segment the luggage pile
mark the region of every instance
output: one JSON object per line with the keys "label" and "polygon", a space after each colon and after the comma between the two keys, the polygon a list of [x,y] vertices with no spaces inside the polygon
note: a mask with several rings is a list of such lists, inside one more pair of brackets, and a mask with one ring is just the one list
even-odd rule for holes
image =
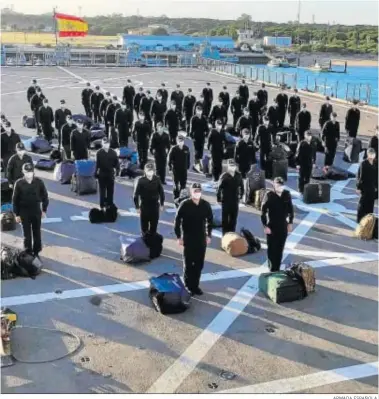
{"label": "luggage pile", "polygon": [[148,262],[153,259],[157,258],[161,255],[163,248],[163,236],[157,233],[153,234],[147,234],[142,237],[126,239],[126,238],[120,235],[121,249],[121,255],[120,259],[124,262],[130,264],[136,264]]}
{"label": "luggage pile", "polygon": [[165,273],[159,276],[151,278],[150,281],[149,296],[154,307],[159,313],[166,314],[176,314],[181,313],[188,309],[190,305],[190,301],[191,297],[189,293],[186,289],[179,275],[173,274]]}
{"label": "luggage pile", "polygon": [[275,303],[279,303],[290,302],[303,299],[311,293],[315,291],[316,280],[315,276],[314,269],[308,265],[303,263],[290,264],[285,270],[269,273],[264,273],[259,276],[259,290]]}
{"label": "luggage pile", "polygon": [[42,264],[38,257],[34,257],[34,256],[25,251],[18,250],[4,245],[2,245],[1,248],[0,258],[1,262],[1,279],[3,280],[12,279],[18,277],[28,277],[34,279],[41,273],[43,265]]}
{"label": "luggage pile", "polygon": [[93,160],[76,160],[74,163],[75,167],[75,171],[72,177],[71,182],[71,190],[79,195],[91,194],[95,194],[97,191],[97,181],[95,177],[96,167],[96,162]]}
{"label": "luggage pile", "polygon": [[29,139],[23,141],[24,146],[27,151],[36,153],[41,154],[47,153],[51,151],[52,147],[49,142],[45,139],[39,136],[36,136]]}

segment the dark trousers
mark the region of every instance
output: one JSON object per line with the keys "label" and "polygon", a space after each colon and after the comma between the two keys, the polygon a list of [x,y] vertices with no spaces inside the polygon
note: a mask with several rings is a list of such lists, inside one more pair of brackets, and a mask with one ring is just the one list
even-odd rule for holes
{"label": "dark trousers", "polygon": [[241,163],[237,166],[239,166],[239,171],[241,174],[243,179],[246,179],[246,175],[249,170],[250,170],[251,166],[250,164],[243,164]]}
{"label": "dark trousers", "polygon": [[35,109],[34,114],[35,121],[37,133],[39,134],[43,131],[41,129],[40,122],[39,113],[37,109],[36,111]]}
{"label": "dark trousers", "polygon": [[366,196],[363,192],[358,203],[357,216],[357,223],[359,223],[363,217],[367,215],[367,214],[374,213],[374,210],[375,196],[371,194],[366,194]]}
{"label": "dark trousers", "polygon": [[156,173],[157,175],[160,179],[162,183],[164,183],[166,178],[166,172],[167,158],[166,154],[158,154],[160,155],[155,155]]}
{"label": "dark trousers", "polygon": [[180,192],[186,188],[187,180],[187,171],[181,172],[175,172],[174,170],[173,174],[174,186],[173,191],[174,199],[178,198],[180,194]]}
{"label": "dark trousers", "polygon": [[188,115],[190,116],[186,116],[186,132],[189,133],[190,129],[190,124],[192,116],[193,115]]}
{"label": "dark trousers", "polygon": [[303,193],[304,191],[304,186],[310,182],[310,180],[312,172],[312,167],[304,167],[300,165],[298,181],[298,189],[300,193]]}
{"label": "dark trousers", "polygon": [[139,157],[140,169],[142,169],[143,170],[148,160],[148,149],[147,147],[137,146],[138,155]]}
{"label": "dark trousers", "polygon": [[358,137],[357,136],[358,128],[353,128],[355,129],[350,129],[348,132],[349,137],[354,138]]}
{"label": "dark trousers", "polygon": [[298,130],[297,135],[298,136],[298,140],[299,142],[303,140],[304,140],[305,134],[305,130],[301,129],[302,130]]}
{"label": "dark trousers", "polygon": [[42,132],[46,140],[50,142],[52,139],[52,128],[51,123],[47,123],[49,124],[41,124],[42,126]]}
{"label": "dark trousers", "polygon": [[199,139],[195,138],[194,140],[195,158],[195,162],[197,163],[202,160],[203,156],[204,148],[204,139]]}
{"label": "dark trousers", "polygon": [[208,117],[210,113],[210,111],[212,107],[212,102],[208,102],[204,101],[203,106],[203,112],[204,116]]}
{"label": "dark trousers", "polygon": [[114,191],[114,183],[115,183],[113,178],[109,176],[100,176],[98,180],[99,182],[99,190],[100,204],[100,208],[105,208],[103,207],[108,206],[113,205]]}
{"label": "dark trousers", "polygon": [[213,158],[212,156],[212,175],[214,179],[214,181],[218,181],[222,173],[222,159],[220,158]]}
{"label": "dark trousers", "polygon": [[238,201],[237,203],[229,204],[223,203],[222,206],[222,231],[223,235],[224,235],[229,232],[235,232],[236,228],[239,209],[238,205]]}
{"label": "dark trousers", "polygon": [[176,139],[177,141],[178,131],[179,130],[170,130],[169,133],[170,139],[170,143],[172,146],[177,144]]}
{"label": "dark trousers", "polygon": [[260,166],[262,170],[266,170],[266,167],[267,165],[270,152],[270,149],[262,148],[261,146],[260,153]]}
{"label": "dark trousers", "polygon": [[193,245],[195,244],[188,245],[184,245],[183,257],[184,263],[184,282],[186,287],[191,291],[196,290],[199,286],[201,274],[202,269],[203,269],[206,250],[206,246],[205,243],[201,245]]}
{"label": "dark trousers", "polygon": [[90,118],[92,118],[92,111],[89,103],[83,103],[84,108],[86,116]]}
{"label": "dark trousers", "polygon": [[337,144],[333,145],[327,145],[325,149],[325,158],[324,165],[327,166],[332,166],[334,162],[335,157],[337,148]]}
{"label": "dark trousers", "polygon": [[128,147],[129,135],[128,129],[125,128],[121,126],[118,126],[119,136],[119,143],[120,147]]}
{"label": "dark trousers", "polygon": [[291,113],[290,116],[290,127],[294,127],[296,118],[296,113]]}
{"label": "dark trousers", "polygon": [[238,114],[233,114],[233,127],[235,130],[238,120],[242,115]]}
{"label": "dark trousers", "polygon": [[278,111],[278,127],[282,128],[284,125],[286,113],[286,109],[284,108],[279,108]]}
{"label": "dark trousers", "polygon": [[271,272],[278,271],[280,270],[281,260],[282,262],[283,253],[288,233],[286,229],[282,229],[280,230],[271,230],[271,234],[266,235],[267,241],[267,247],[268,267]]}
{"label": "dark trousers", "polygon": [[65,144],[67,145],[63,145],[64,154],[66,159],[69,160],[71,159],[71,148],[69,144]]}
{"label": "dark trousers", "polygon": [[24,240],[24,249],[30,253],[37,255],[41,252],[42,248],[41,235],[41,213],[37,213],[32,215],[28,214],[21,215],[21,221],[23,230]]}
{"label": "dark trousers", "polygon": [[147,233],[156,233],[157,231],[158,224],[159,218],[159,204],[152,204],[154,205],[146,206],[142,206],[140,212],[140,219],[141,231],[143,235]]}
{"label": "dark trousers", "polygon": [[98,107],[94,107],[96,108],[93,108],[93,118],[95,123],[101,123],[102,118],[101,117],[100,112]]}

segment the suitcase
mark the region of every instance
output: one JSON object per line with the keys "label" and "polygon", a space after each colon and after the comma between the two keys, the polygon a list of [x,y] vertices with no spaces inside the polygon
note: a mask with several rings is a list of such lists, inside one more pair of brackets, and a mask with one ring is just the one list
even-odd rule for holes
{"label": "suitcase", "polygon": [[160,257],[161,254],[163,249],[163,236],[157,233],[155,234],[145,234],[143,238],[144,241],[150,251],[150,259],[154,259]]}
{"label": "suitcase", "polygon": [[363,240],[370,240],[374,238],[375,226],[376,224],[377,226],[377,219],[375,215],[373,214],[368,214],[362,218],[355,230],[355,237],[360,239]]}
{"label": "suitcase", "polygon": [[9,184],[7,179],[5,178],[1,178],[1,205],[5,204],[10,203],[12,202],[13,190],[13,189],[9,187]]}
{"label": "suitcase", "polygon": [[23,127],[25,127],[29,129],[36,129],[35,117],[29,117],[25,115],[22,119],[22,123]]}
{"label": "suitcase", "polygon": [[118,151],[119,155],[118,155],[120,159],[130,159],[131,156],[134,151],[131,149],[127,147],[120,147]]}
{"label": "suitcase", "polygon": [[307,204],[329,203],[330,199],[331,187],[329,183],[310,183],[305,185],[304,189],[303,198],[303,202]]}
{"label": "suitcase", "polygon": [[283,160],[287,159],[287,154],[282,145],[275,145],[269,155],[269,158],[272,160]]}
{"label": "suitcase", "polygon": [[1,213],[1,231],[3,231],[3,232],[16,230],[16,220],[13,211],[6,211]]}
{"label": "suitcase", "polygon": [[288,159],[278,160],[274,159],[272,163],[272,177],[270,178],[275,179],[276,177],[280,177],[285,181],[287,181],[288,169]]}
{"label": "suitcase", "polygon": [[41,159],[36,162],[35,167],[36,169],[48,171],[52,171],[54,170],[56,165],[56,161],[54,160],[48,159],[50,160],[45,159]]}
{"label": "suitcase", "polygon": [[95,174],[96,170],[96,162],[93,160],[76,160],[75,163],[75,172],[78,176],[87,177],[93,177]]}
{"label": "suitcase", "polygon": [[94,124],[93,120],[85,115],[83,114],[75,114],[71,116],[73,117],[72,118],[75,123],[80,119],[82,120],[84,125],[86,129],[90,129]]}
{"label": "suitcase", "polygon": [[58,181],[62,184],[69,184],[75,172],[75,165],[73,161],[68,160],[60,163],[61,164],[56,165],[54,172],[54,177],[56,181]]}
{"label": "suitcase", "polygon": [[268,190],[264,189],[259,189],[261,190],[255,191],[254,206],[254,207],[260,211],[261,211],[262,204],[265,196],[267,194]]}
{"label": "suitcase", "polygon": [[243,256],[247,254],[249,250],[249,246],[247,240],[243,237],[237,234],[238,233],[229,232],[222,237],[221,244],[222,249],[231,256],[234,257]]}
{"label": "suitcase", "polygon": [[106,136],[104,130],[100,129],[95,129],[91,128],[90,131],[90,141],[92,142],[98,140],[100,140]]}
{"label": "suitcase", "polygon": [[125,236],[120,236],[121,248],[121,260],[126,263],[133,264],[146,262],[150,262],[150,250],[145,243],[142,237],[135,238],[130,241],[126,240]]}
{"label": "suitcase", "polygon": [[275,303],[279,303],[290,302],[303,299],[305,296],[305,292],[303,287],[299,280],[295,278],[290,276],[284,271],[277,271],[279,272],[268,273],[264,273],[259,276],[259,290]]}
{"label": "suitcase", "polygon": [[155,309],[162,314],[175,314],[185,312],[189,307],[191,298],[190,294],[186,289],[178,274],[173,274],[165,273],[159,276],[151,278],[150,283],[149,296]]}
{"label": "suitcase", "polygon": [[235,150],[236,144],[234,143],[230,143],[228,142],[225,147],[224,158],[225,160],[230,159],[234,159]]}
{"label": "suitcase", "polygon": [[362,150],[362,144],[361,140],[354,138],[352,139],[348,139],[346,140],[343,158],[344,161],[350,163],[358,163],[359,161],[359,155]]}
{"label": "suitcase", "polygon": [[253,165],[250,170],[246,175],[245,184],[245,203],[248,204],[254,202],[254,196],[256,191],[261,189],[265,189],[266,187],[265,172],[258,167],[257,165]]}
{"label": "suitcase", "polygon": [[79,195],[94,194],[97,192],[97,181],[95,177],[93,176],[79,176],[75,174],[72,177],[71,186],[71,190]]}

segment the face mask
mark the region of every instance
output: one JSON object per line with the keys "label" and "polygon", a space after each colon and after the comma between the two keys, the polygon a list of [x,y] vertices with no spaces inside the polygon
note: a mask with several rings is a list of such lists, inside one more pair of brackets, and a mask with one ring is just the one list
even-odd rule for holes
{"label": "face mask", "polygon": [[144,122],[145,118],[144,116],[140,116],[139,118],[141,122]]}
{"label": "face mask", "polygon": [[24,175],[27,181],[31,181],[33,179],[34,173],[32,172],[26,172]]}
{"label": "face mask", "polygon": [[108,149],[109,151],[110,145],[109,143],[104,143],[102,147],[105,148],[103,149],[107,151]]}
{"label": "face mask", "polygon": [[63,110],[65,110],[65,106],[62,105],[61,108]]}
{"label": "face mask", "polygon": [[96,89],[95,92],[98,93],[99,93],[99,89]]}
{"label": "face mask", "polygon": [[157,97],[157,100],[160,101],[162,100],[162,97]]}
{"label": "face mask", "polygon": [[306,108],[303,108],[302,111],[305,112],[306,110]]}
{"label": "face mask", "polygon": [[200,116],[202,115],[202,111],[196,111],[196,113],[199,117]]}
{"label": "face mask", "polygon": [[24,150],[20,150],[16,152],[18,153],[17,154],[21,157],[23,157],[24,156],[26,151]]}
{"label": "face mask", "polygon": [[44,104],[45,109],[48,105],[47,103],[44,103]]}
{"label": "face mask", "polygon": [[171,105],[171,107],[174,111],[176,109],[176,105]]}
{"label": "face mask", "polygon": [[246,140],[246,143],[249,139],[249,135],[244,135],[243,138],[245,142]]}
{"label": "face mask", "polygon": [[163,127],[159,127],[157,130],[159,134],[163,134],[163,130],[164,132]]}
{"label": "face mask", "polygon": [[121,105],[121,109],[124,110],[126,110],[126,105]]}
{"label": "face mask", "polygon": [[42,93],[41,92],[37,92],[37,95],[40,96],[41,96]]}
{"label": "face mask", "polygon": [[196,192],[192,193],[192,198],[196,200],[199,200],[201,197],[201,193],[199,192]]}
{"label": "face mask", "polygon": [[203,102],[205,100],[202,98],[200,98],[200,102]]}
{"label": "face mask", "polygon": [[222,125],[216,125],[216,129],[219,133],[222,129]]}
{"label": "face mask", "polygon": [[67,123],[69,126],[72,126],[73,122],[72,120],[68,120]]}
{"label": "face mask", "polygon": [[223,89],[224,93],[228,92],[227,91],[227,89]]}
{"label": "face mask", "polygon": [[81,131],[83,130],[83,125],[77,125],[78,130]]}
{"label": "face mask", "polygon": [[150,180],[152,180],[154,173],[153,171],[148,171],[150,172],[146,172],[146,177]]}
{"label": "face mask", "polygon": [[231,174],[234,174],[236,170],[236,167],[234,166],[230,166],[229,165],[228,170]]}
{"label": "face mask", "polygon": [[249,117],[249,112],[244,112],[244,116],[247,117]]}
{"label": "face mask", "polygon": [[11,129],[9,128],[5,128],[6,130],[7,135],[10,135],[11,133]]}
{"label": "face mask", "polygon": [[178,144],[179,148],[183,148],[184,144],[184,143],[185,142],[182,141],[178,142]]}

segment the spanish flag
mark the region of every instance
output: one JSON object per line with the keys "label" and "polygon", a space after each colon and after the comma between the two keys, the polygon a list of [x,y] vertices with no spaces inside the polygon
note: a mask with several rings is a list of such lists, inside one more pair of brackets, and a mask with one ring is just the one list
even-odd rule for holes
{"label": "spanish flag", "polygon": [[55,13],[54,16],[57,22],[57,30],[59,33],[59,37],[77,37],[86,36],[88,33],[88,23],[81,18],[74,16],[59,13]]}

